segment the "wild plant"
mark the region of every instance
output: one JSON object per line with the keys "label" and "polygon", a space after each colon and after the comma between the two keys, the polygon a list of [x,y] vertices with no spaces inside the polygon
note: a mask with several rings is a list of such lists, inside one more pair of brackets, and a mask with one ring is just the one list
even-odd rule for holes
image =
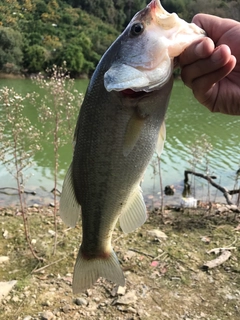
{"label": "wild plant", "polygon": [[26,174],[26,169],[32,165],[33,154],[40,149],[39,140],[40,142],[40,132],[33,126],[28,118],[24,114],[25,103],[34,97],[30,95],[24,96],[17,93],[12,89],[5,87],[0,90],[0,103],[2,108],[1,113],[1,129],[0,136],[1,140],[0,149],[0,159],[8,172],[11,174],[16,181],[19,201],[20,205],[20,209],[23,219],[25,236],[29,247],[33,256],[39,260],[40,259],[37,255],[32,245],[31,241],[24,190],[26,181],[28,177]]}
{"label": "wild plant", "polygon": [[74,79],[70,79],[69,74],[65,67],[58,67],[54,65],[52,68],[47,70],[48,76],[47,78],[40,74],[35,79],[35,83],[43,90],[44,94],[39,102],[39,118],[43,126],[48,127],[48,132],[46,137],[47,141],[52,144],[54,153],[54,184],[53,188],[54,202],[54,214],[55,236],[54,247],[53,254],[56,250],[57,238],[57,218],[58,194],[57,190],[58,182],[59,152],[59,148],[73,140],[73,134],[75,126],[77,112],[82,103],[83,95],[76,90],[74,90]]}
{"label": "wild plant", "polygon": [[[155,188],[156,188],[155,183],[155,179],[158,175],[159,180],[159,184],[161,196],[161,212],[164,213],[164,198],[163,183],[162,179],[161,164],[161,160],[159,155],[157,153],[153,158],[150,164],[151,168],[152,166],[153,174],[153,194],[155,194]],[[152,204],[153,206],[153,203]]]}
{"label": "wild plant", "polygon": [[[191,157],[188,161],[191,166],[191,170],[195,173],[197,168],[204,171],[206,176],[209,176],[210,174],[209,158],[209,154],[212,149],[212,145],[210,142],[208,137],[204,134],[203,133],[200,137],[195,140],[193,144],[189,146],[189,152]],[[195,174],[193,177],[193,194],[194,198],[196,196],[195,191]],[[210,202],[210,185],[208,182],[208,199]]]}
{"label": "wild plant", "polygon": [[237,192],[236,205],[239,206],[240,204],[240,166],[239,164],[239,169],[236,171],[234,184],[233,190],[239,190],[238,194]]}

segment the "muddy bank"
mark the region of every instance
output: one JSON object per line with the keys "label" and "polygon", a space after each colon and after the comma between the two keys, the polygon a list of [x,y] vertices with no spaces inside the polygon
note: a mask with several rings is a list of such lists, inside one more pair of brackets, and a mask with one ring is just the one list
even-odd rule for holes
{"label": "muddy bank", "polygon": [[[0,280],[5,282],[16,280],[17,282],[9,294],[0,301],[0,319],[138,319],[169,319],[173,320],[184,319],[204,319],[215,320],[240,319],[240,231],[238,227],[240,220],[239,214],[231,212],[219,212],[216,207],[178,210],[168,207],[162,215],[158,209],[149,213],[149,218],[143,226],[131,234],[123,234],[117,225],[113,235],[113,245],[122,266],[126,279],[126,287],[122,288],[101,279],[94,287],[81,294],[74,296],[71,290],[73,269],[81,238],[81,221],[75,229],[68,229],[59,218],[57,254],[52,257],[54,229],[52,207],[37,207],[29,208],[28,216],[31,228],[32,242],[38,254],[46,260],[41,263],[32,258],[25,242],[22,218],[16,208],[2,208],[0,212],[0,255],[9,258],[0,263]],[[231,248],[231,257],[214,269],[204,270],[203,266],[205,262],[215,259],[218,255],[207,253],[213,248]]]}

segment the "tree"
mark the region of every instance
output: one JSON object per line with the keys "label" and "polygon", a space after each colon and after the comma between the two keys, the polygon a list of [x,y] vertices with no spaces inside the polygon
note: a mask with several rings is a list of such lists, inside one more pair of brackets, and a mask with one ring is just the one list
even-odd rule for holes
{"label": "tree", "polygon": [[21,65],[23,55],[22,50],[22,37],[20,32],[16,31],[11,28],[5,27],[0,26],[0,70],[6,71],[6,67],[10,65],[12,66],[10,72],[13,71],[13,72],[19,70]]}
{"label": "tree", "polygon": [[46,65],[47,57],[47,53],[45,48],[39,45],[34,45],[32,46],[28,46],[25,51],[24,57],[24,61],[23,65],[26,70],[27,68],[27,72],[30,73],[37,73],[45,69]]}
{"label": "tree", "polygon": [[68,44],[70,45],[65,45],[64,47],[57,50],[56,51],[55,58],[54,60],[57,65],[63,65],[64,60],[67,68],[71,73],[75,72],[79,73],[83,71],[84,62],[85,62],[84,56],[80,47],[73,44]]}

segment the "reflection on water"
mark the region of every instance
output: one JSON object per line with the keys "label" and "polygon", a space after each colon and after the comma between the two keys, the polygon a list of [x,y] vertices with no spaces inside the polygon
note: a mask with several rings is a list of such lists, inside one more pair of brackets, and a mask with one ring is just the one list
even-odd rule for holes
{"label": "reflection on water", "polygon": [[[207,135],[211,144],[213,145],[213,150],[209,153],[210,173],[218,177],[217,182],[229,189],[233,189],[235,174],[239,167],[240,160],[239,147],[240,117],[237,117],[210,113],[208,110],[197,103],[189,89],[185,87],[181,81],[176,81],[172,93],[166,120],[167,134],[167,139],[163,153],[161,157],[161,166],[163,185],[174,185],[177,193],[172,197],[164,197],[165,203],[179,204],[183,187],[184,169],[190,169],[189,159],[191,158],[189,146],[195,143],[198,138],[203,134]],[[42,144],[42,150],[35,155],[34,160],[35,165],[28,170],[32,175],[26,185],[26,190],[33,190],[37,192],[38,198],[31,196],[27,196],[28,203],[48,203],[52,198],[50,191],[53,189],[53,149],[51,144],[43,139]],[[153,192],[155,202],[159,202],[160,198],[159,194],[159,176],[153,174],[152,166],[148,166],[142,185],[147,204],[151,204]],[[13,87],[17,92],[24,94],[37,90],[37,87],[29,80],[0,80],[0,87],[6,86]],[[72,156],[72,145],[70,143],[60,149],[59,168],[59,189]],[[15,187],[15,182],[12,176],[6,172],[5,168],[0,164],[0,188],[5,187]],[[196,183],[197,197],[203,200],[207,200],[207,185],[206,181],[195,178]],[[29,105],[26,110],[27,115],[33,123],[37,123],[38,111],[35,106]],[[0,193],[0,206],[4,206],[16,200],[16,196],[6,196]],[[76,82],[76,87],[80,92],[85,92],[87,85],[87,81],[80,80]],[[220,193],[216,193],[216,189],[212,189],[211,200],[215,200],[225,201]]]}

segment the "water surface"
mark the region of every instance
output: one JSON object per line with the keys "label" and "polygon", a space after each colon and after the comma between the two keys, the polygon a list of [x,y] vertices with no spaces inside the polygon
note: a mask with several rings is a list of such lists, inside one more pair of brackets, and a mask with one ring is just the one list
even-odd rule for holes
{"label": "water surface", "polygon": [[[175,81],[166,118],[167,138],[161,160],[161,169],[163,186],[170,185],[175,185],[176,192],[173,197],[168,196],[164,196],[165,203],[173,204],[179,204],[183,188],[184,170],[192,168],[188,161],[192,158],[190,150],[190,146],[196,144],[197,139],[201,138],[202,134],[206,135],[213,148],[208,157],[210,174],[215,174],[218,178],[217,182],[227,188],[232,189],[234,185],[235,174],[239,167],[240,160],[239,147],[240,117],[212,113],[198,103],[194,98],[190,90],[180,81]],[[28,204],[36,203],[49,203],[52,198],[51,191],[53,187],[53,175],[54,163],[53,158],[54,154],[52,145],[45,139],[41,140],[42,150],[34,156],[34,165],[26,172],[32,174],[26,184],[26,190],[32,190],[36,192],[37,196],[27,196],[27,200]],[[142,186],[147,204],[151,204],[153,200],[157,204],[160,200],[159,174],[152,168],[159,169],[155,160],[149,166],[146,172]],[[0,80],[0,87],[6,86],[13,87],[15,91],[24,95],[30,92],[39,90],[37,86],[30,80]],[[61,185],[67,168],[71,160],[72,154],[72,145],[70,143],[60,149],[59,168],[59,190],[61,190]],[[0,162],[0,188],[16,186],[14,178],[7,172],[4,166]],[[208,188],[206,181],[199,179],[195,179],[195,195],[198,199],[207,200]],[[36,106],[32,105],[27,105],[25,110],[26,114],[35,125],[40,128],[41,126],[38,120],[38,110]],[[17,199],[15,195],[7,195],[0,193],[0,206],[4,206],[16,203]],[[85,92],[88,82],[85,80],[77,80],[75,84],[76,88],[81,92]],[[221,193],[216,193],[215,189],[211,187],[211,200],[224,201]],[[206,173],[205,161],[198,169],[202,173]]]}

